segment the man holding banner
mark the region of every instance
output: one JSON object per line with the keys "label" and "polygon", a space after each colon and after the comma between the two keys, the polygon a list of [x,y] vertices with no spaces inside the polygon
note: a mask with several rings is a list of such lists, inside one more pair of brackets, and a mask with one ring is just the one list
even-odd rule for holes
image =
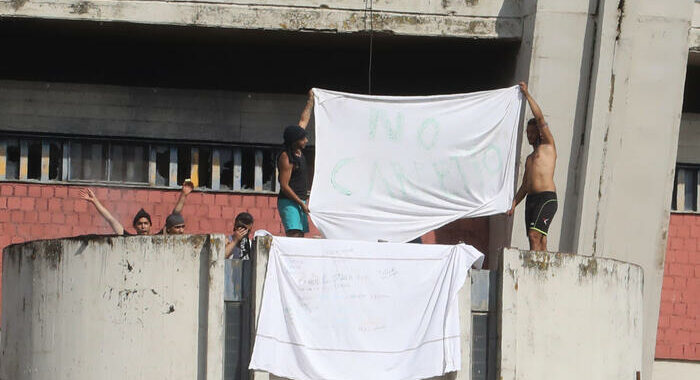
{"label": "man holding banner", "polygon": [[553,179],[557,155],[553,137],[540,108],[530,94],[526,83],[520,81],[519,85],[521,91],[528,101],[534,117],[527,122],[526,132],[528,141],[533,148],[533,152],[527,157],[522,185],[517,192],[508,215],[513,215],[515,208],[527,194],[525,214],[527,233],[531,250],[546,251],[548,229],[557,210],[556,188]]}
{"label": "man holding banner", "polygon": [[301,114],[298,124],[287,126],[284,131],[284,151],[278,156],[279,179],[280,189],[277,204],[278,210],[287,237],[303,237],[308,230],[308,216],[309,210],[306,202],[308,198],[308,172],[306,160],[303,151],[308,141],[306,128],[309,123],[314,102],[313,91],[309,90],[307,103]]}

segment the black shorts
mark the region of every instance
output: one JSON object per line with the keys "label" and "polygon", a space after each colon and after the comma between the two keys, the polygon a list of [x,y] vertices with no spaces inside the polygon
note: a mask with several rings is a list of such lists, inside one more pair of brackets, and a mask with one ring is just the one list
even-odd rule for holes
{"label": "black shorts", "polygon": [[551,191],[546,191],[540,193],[528,194],[526,202],[525,217],[526,227],[527,231],[531,230],[535,230],[545,235],[547,235],[550,224],[557,210],[557,200],[556,193]]}

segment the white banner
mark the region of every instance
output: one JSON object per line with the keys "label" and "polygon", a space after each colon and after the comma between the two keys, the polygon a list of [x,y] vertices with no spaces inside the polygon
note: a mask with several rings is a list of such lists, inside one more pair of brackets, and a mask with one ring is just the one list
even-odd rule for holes
{"label": "white banner", "polygon": [[378,380],[426,378],[461,369],[458,291],[464,284],[469,268],[474,264],[480,268],[484,256],[471,246],[462,244],[454,246],[386,243],[316,239],[307,239],[274,237],[271,246],[262,302],[250,368],[265,371],[290,379],[349,379]]}
{"label": "white banner", "polygon": [[512,206],[517,132],[522,98],[518,86],[510,88],[466,94],[414,97],[369,96],[314,89],[315,103],[316,152],[314,177],[310,200],[311,219],[326,238],[377,241],[406,242],[460,218],[486,216],[505,212]]}

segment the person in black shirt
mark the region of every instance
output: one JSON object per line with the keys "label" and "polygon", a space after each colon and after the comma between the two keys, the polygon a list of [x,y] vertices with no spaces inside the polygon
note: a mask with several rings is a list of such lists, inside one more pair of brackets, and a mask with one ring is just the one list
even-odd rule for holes
{"label": "person in black shirt", "polygon": [[308,193],[308,171],[303,150],[308,142],[306,128],[309,123],[314,102],[313,91],[309,90],[307,103],[301,114],[298,125],[290,125],[284,129],[284,150],[278,157],[279,178],[280,189],[277,204],[283,226],[287,237],[303,237],[308,230],[308,219],[309,209],[307,205]]}
{"label": "person in black shirt", "polygon": [[249,233],[253,226],[254,220],[251,214],[243,212],[237,215],[234,222],[233,235],[230,236],[225,248],[225,258],[247,259],[250,257],[251,249],[251,243],[249,237]]}

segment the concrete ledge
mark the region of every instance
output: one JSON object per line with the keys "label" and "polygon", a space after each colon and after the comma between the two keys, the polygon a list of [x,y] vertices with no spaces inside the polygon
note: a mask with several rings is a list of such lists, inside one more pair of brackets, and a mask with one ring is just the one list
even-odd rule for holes
{"label": "concrete ledge", "polygon": [[655,360],[653,367],[653,380],[696,380],[700,378],[700,362],[682,361],[660,360]]}
{"label": "concrete ledge", "polygon": [[695,27],[690,29],[689,36],[689,49],[693,52],[700,52],[700,27]]}
{"label": "concrete ledge", "polygon": [[[111,21],[150,24],[162,24],[245,29],[300,31],[320,31],[346,33],[366,31],[370,29],[369,13],[364,10],[333,9],[324,7],[301,7],[229,4],[231,3],[144,1],[127,1],[109,0],[96,2],[67,0],[0,1],[0,17],[17,17],[101,21]],[[374,10],[371,22],[374,31],[404,35],[443,36],[492,39],[520,39],[522,31],[521,19],[516,17],[491,17],[425,14],[379,11]]]}
{"label": "concrete ledge", "polygon": [[[501,291],[500,354],[500,378],[506,380],[565,379],[571,380],[608,379],[634,379],[636,372],[642,370],[643,271],[639,266],[610,259],[555,253],[524,251],[506,249],[503,255]],[[641,374],[642,379],[651,379],[651,374]]]}

